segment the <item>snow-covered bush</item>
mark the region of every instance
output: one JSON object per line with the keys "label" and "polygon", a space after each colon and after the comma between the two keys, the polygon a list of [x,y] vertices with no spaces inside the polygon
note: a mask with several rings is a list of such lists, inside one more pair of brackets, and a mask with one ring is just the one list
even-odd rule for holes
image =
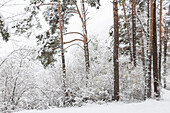
{"label": "snow-covered bush", "polygon": [[[109,41],[107,40],[101,40],[99,41],[96,36],[91,36],[91,41],[90,39],[89,45],[90,51],[89,49],[90,55],[90,74],[86,75],[88,76],[88,81],[86,78],[85,68],[84,57],[84,53],[83,49],[79,48],[74,49],[72,53],[73,57],[72,56],[68,57],[72,60],[69,60],[69,62],[66,67],[67,73],[67,85],[70,89],[74,98],[75,103],[79,103],[91,101],[95,102],[98,101],[109,101],[112,99],[113,87],[113,79],[112,75],[113,71],[112,72],[113,68],[111,68],[112,64],[112,53],[110,47],[110,43],[108,44]],[[105,45],[102,43],[106,43],[107,46],[103,46]],[[87,87],[86,85],[87,82]]]}
{"label": "snow-covered bush", "polygon": [[144,84],[145,79],[144,76],[143,67],[141,66],[134,67],[132,63],[125,62],[120,65],[120,98],[122,101],[129,102],[136,101],[140,101],[144,100],[144,88],[145,82]]}
{"label": "snow-covered bush", "polygon": [[33,93],[34,95],[33,90],[37,84],[36,84],[34,76],[34,72],[36,72],[36,68],[34,67],[35,65],[33,61],[34,57],[32,54],[34,53],[34,50],[24,49],[19,49],[12,52],[1,62],[0,69],[0,103],[4,106],[12,106],[14,107],[6,107],[8,108],[7,111],[10,108],[13,110],[18,107],[24,108],[26,106],[22,104],[21,104],[24,100],[22,99],[27,98],[27,100],[31,100],[32,98],[33,102],[35,100],[31,97],[35,97],[37,95],[31,96]]}

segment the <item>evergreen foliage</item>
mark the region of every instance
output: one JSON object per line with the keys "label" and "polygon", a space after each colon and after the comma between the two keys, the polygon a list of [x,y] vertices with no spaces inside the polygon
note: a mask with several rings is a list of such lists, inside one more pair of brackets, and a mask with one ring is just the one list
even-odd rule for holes
{"label": "evergreen foliage", "polygon": [[5,23],[4,19],[3,21],[3,17],[0,13],[0,33],[3,39],[3,40],[8,41],[10,36],[8,29],[8,28]]}

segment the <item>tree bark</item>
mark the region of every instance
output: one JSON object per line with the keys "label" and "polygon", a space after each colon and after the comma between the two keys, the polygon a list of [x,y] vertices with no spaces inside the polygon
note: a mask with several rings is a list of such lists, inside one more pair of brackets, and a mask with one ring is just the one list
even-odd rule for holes
{"label": "tree bark", "polygon": [[164,64],[164,69],[163,76],[164,74],[163,84],[164,86],[162,87],[166,88],[166,64],[167,58],[166,60],[167,56],[167,49],[168,35],[168,26],[165,25],[164,36],[165,34],[164,39],[164,62],[163,60]]}
{"label": "tree bark", "polygon": [[150,33],[149,39],[149,43],[148,58],[149,62],[148,63],[148,70],[147,85],[147,98],[151,98],[151,75],[152,67],[151,69],[152,65],[152,56],[151,58],[152,54],[152,48],[153,34],[153,11],[154,13],[153,6],[153,1],[155,0],[150,0],[150,22],[149,35]]}
{"label": "tree bark", "polygon": [[141,55],[142,59],[141,57],[142,61],[143,68],[144,74],[145,77],[146,75],[145,62],[145,55],[144,42],[142,30],[140,31],[141,37],[141,53],[142,51]]}
{"label": "tree bark", "polygon": [[[168,27],[165,23],[164,34],[164,62],[163,60],[164,66],[163,79],[163,87],[166,88],[166,70],[167,72],[166,67],[167,69],[166,64],[167,58],[166,60],[167,54],[167,50],[168,36]],[[168,16],[170,16],[170,4],[169,7]]]}
{"label": "tree bark", "polygon": [[147,73],[145,77],[145,95],[144,99],[146,100],[146,98],[150,98],[151,96],[151,71],[150,68],[151,70],[150,63],[150,58],[149,51],[150,47],[148,46],[150,46],[149,41],[150,43],[149,29],[150,29],[149,24],[150,20],[149,22],[150,12],[150,5],[149,7],[150,3],[150,0],[147,0],[147,60],[146,61],[147,65],[146,63],[147,67],[146,69]]}
{"label": "tree bark", "polygon": [[159,97],[160,95],[159,88],[159,84],[158,69],[158,62],[157,55],[158,57],[157,50],[157,36],[156,21],[156,0],[154,0],[153,5],[153,71],[154,85],[154,91],[155,97]]}
{"label": "tree bark", "polygon": [[83,28],[84,42],[84,51],[85,59],[86,73],[86,87],[88,84],[88,78],[90,67],[89,56],[88,41],[87,35],[86,20],[86,12],[84,2],[84,0],[82,0],[82,11],[83,23],[82,28]]}
{"label": "tree bark", "polygon": [[133,46],[133,61],[135,68],[136,66],[136,0],[133,0],[132,3],[132,32]]}
{"label": "tree bark", "polygon": [[117,0],[113,0],[113,5],[114,19],[114,56],[113,54],[114,58],[114,99],[115,101],[119,101],[119,65],[118,54],[119,42],[119,38],[118,23],[118,11]]}
{"label": "tree bark", "polygon": [[[63,46],[64,45],[63,41],[63,37],[62,24],[61,13],[60,4],[60,0],[58,0],[58,4],[57,5],[58,7],[59,21],[60,34],[60,38],[61,48],[60,46],[61,52],[62,66],[62,70],[63,74],[62,72],[63,76],[63,89],[65,93],[66,89],[66,73],[65,62],[65,58]],[[65,105],[65,102],[64,103]]]}
{"label": "tree bark", "polygon": [[161,36],[162,30],[162,0],[160,0],[160,18],[159,31],[159,82],[161,86],[161,59],[162,55],[161,57],[162,51],[162,40]]}

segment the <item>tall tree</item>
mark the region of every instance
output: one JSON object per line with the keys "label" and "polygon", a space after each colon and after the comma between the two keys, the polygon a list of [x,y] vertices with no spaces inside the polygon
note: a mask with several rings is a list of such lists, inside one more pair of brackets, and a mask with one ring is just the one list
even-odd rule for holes
{"label": "tall tree", "polygon": [[149,26],[150,24],[149,29],[149,46],[148,50],[149,48],[148,53],[148,61],[149,59],[148,66],[148,77],[146,78],[147,80],[147,85],[146,83],[147,87],[146,90],[147,88],[147,93],[146,91],[147,95],[147,98],[151,98],[151,71],[152,67],[151,69],[152,65],[152,56],[151,58],[152,54],[152,47],[153,33],[153,1],[155,0],[150,0],[150,9],[149,7],[150,11],[150,17],[149,15],[150,19],[150,23]]}
{"label": "tall tree", "polygon": [[153,5],[153,71],[154,85],[154,92],[156,97],[159,97],[160,95],[159,88],[159,84],[158,69],[158,59],[157,56],[158,56],[157,52],[158,54],[157,49],[157,36],[156,21],[156,0],[154,0]]}
{"label": "tall tree", "polygon": [[133,61],[135,68],[136,66],[136,0],[132,0],[131,2],[132,6],[132,32],[133,46]]}
{"label": "tall tree", "polygon": [[[87,34],[86,21],[87,17],[86,19],[86,11],[84,3],[84,0],[82,0],[82,10],[83,24],[82,22],[83,26],[82,24],[84,39],[84,53],[85,57],[86,71],[86,79],[88,80],[89,69],[90,67],[89,56],[88,41]],[[87,83],[86,84],[87,86]]]}
{"label": "tall tree", "polygon": [[164,74],[163,81],[163,87],[166,88],[167,87],[166,82],[167,66],[166,68],[167,58],[167,49],[168,35],[168,27],[169,26],[165,25],[164,34],[164,62],[163,60],[164,65],[164,69],[163,76]]}
{"label": "tall tree", "polygon": [[162,37],[161,39],[162,34],[161,36],[162,30],[162,0],[160,0],[160,17],[159,30],[159,75],[158,73],[159,77],[159,82],[161,85],[161,60],[162,54],[161,56],[162,52]]}
{"label": "tall tree", "polygon": [[149,60],[151,60],[150,56],[151,58],[150,53],[151,55],[150,45],[149,40],[150,42],[150,34],[149,36],[150,32],[149,30],[150,26],[149,28],[150,23],[149,25],[150,21],[150,18],[149,20],[150,16],[150,0],[147,0],[147,34],[148,32],[147,39],[147,58],[148,56],[147,61],[147,66],[148,64],[147,68],[147,72],[148,72],[145,78],[145,99],[148,98],[152,97],[151,96],[151,63],[150,65],[151,61]]}
{"label": "tall tree", "polygon": [[[164,57],[163,62],[164,66],[163,75],[163,87],[166,88],[167,87],[166,83],[167,69],[167,63],[166,65],[167,61],[167,54],[168,44],[168,40],[169,36],[168,38],[169,28],[168,27],[170,24],[170,22],[166,20],[165,22],[164,33]],[[169,10],[167,14],[169,17],[170,15],[170,4],[169,6]]]}
{"label": "tall tree", "polygon": [[[61,53],[62,64],[63,78],[63,89],[65,93],[66,90],[66,72],[65,63],[65,59],[63,45],[64,45],[63,40],[63,33],[62,22],[61,13],[60,4],[60,0],[56,1],[58,2],[57,6],[58,8],[59,22],[60,35],[60,39],[61,47],[60,45]],[[65,104],[65,99],[64,101],[64,106]]]}
{"label": "tall tree", "polygon": [[113,0],[113,6],[114,20],[114,55],[113,53],[114,59],[114,99],[115,101],[119,101],[119,61],[118,56],[119,42],[119,35],[118,20],[118,8],[117,4],[118,4],[117,0]]}

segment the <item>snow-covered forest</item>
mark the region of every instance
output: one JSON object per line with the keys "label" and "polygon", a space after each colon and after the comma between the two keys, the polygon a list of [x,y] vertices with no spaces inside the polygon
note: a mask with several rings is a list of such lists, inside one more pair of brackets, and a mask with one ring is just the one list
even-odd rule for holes
{"label": "snow-covered forest", "polygon": [[22,113],[109,113],[113,112],[118,113],[170,113],[169,104],[170,106],[170,0],[0,0],[0,113],[12,113],[10,112]]}

